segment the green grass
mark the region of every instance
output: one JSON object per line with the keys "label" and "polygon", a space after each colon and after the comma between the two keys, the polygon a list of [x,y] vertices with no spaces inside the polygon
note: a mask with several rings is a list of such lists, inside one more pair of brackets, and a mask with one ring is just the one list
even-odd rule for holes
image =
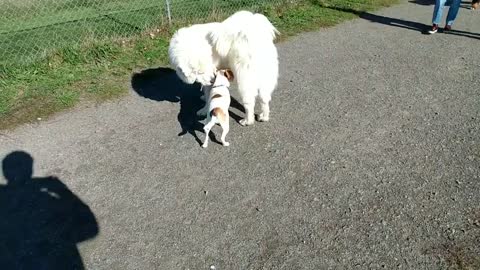
{"label": "green grass", "polygon": [[[120,96],[128,92],[133,70],[168,64],[167,51],[169,39],[175,29],[188,23],[220,20],[234,11],[227,8],[234,2],[239,9],[244,8],[265,13],[282,33],[283,39],[302,31],[311,31],[323,27],[328,27],[357,16],[358,12],[368,11],[393,4],[397,0],[331,0],[317,1],[311,0],[299,1],[295,4],[276,6],[268,5],[267,1],[186,1],[182,4],[195,3],[195,14],[174,12],[177,24],[171,27],[151,9],[144,9],[145,5],[152,1],[130,0],[99,1],[100,7],[87,0],[70,0],[54,9],[58,16],[48,16],[49,20],[44,22],[31,14],[16,12],[18,16],[0,19],[0,33],[11,30],[14,25],[27,30],[13,33],[15,42],[5,42],[5,36],[0,34],[0,52],[6,48],[12,52],[0,60],[0,129],[4,129],[51,115],[56,112],[72,107],[82,101],[99,102]],[[93,18],[104,11],[116,14],[115,20],[101,18],[97,21],[69,22],[47,27],[40,26],[43,23],[50,24],[59,18],[67,18],[75,20],[80,12]],[[54,43],[41,37],[47,31],[52,31],[58,39]],[[68,4],[73,2],[84,3],[79,10],[73,12]],[[31,56],[14,46],[32,46]],[[142,16],[132,16],[124,14],[134,14],[143,10]],[[16,9],[28,10],[17,2]],[[53,0],[36,0],[51,4]],[[102,32],[91,31],[102,28]],[[179,8],[172,6],[173,12]],[[7,26],[1,22],[11,22]],[[35,49],[43,50],[39,54]],[[120,28],[118,21],[122,22]],[[134,7],[136,11],[130,11]]]}
{"label": "green grass", "polygon": [[[43,59],[54,50],[73,46],[84,40],[94,40],[108,38],[130,37],[168,23],[165,0],[25,0],[19,0],[21,4],[12,4],[14,0],[0,0],[0,65],[27,64]],[[244,1],[234,0],[174,0],[171,5],[172,15],[175,21],[197,21],[212,17],[216,11],[224,11],[236,6],[251,9],[270,1],[264,0],[248,0]]]}

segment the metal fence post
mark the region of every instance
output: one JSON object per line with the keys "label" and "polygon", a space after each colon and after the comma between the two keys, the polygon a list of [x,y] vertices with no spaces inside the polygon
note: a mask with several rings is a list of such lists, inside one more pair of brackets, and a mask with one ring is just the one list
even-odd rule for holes
{"label": "metal fence post", "polygon": [[171,24],[172,23],[171,18],[171,13],[170,4],[170,0],[166,0],[167,15],[169,24]]}

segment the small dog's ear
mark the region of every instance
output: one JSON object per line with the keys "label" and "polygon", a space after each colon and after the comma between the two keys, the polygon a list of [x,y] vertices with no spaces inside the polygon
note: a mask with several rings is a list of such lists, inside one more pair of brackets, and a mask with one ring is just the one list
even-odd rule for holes
{"label": "small dog's ear", "polygon": [[232,71],[233,70],[228,69],[227,68],[224,72],[225,77],[230,81],[232,81],[234,79],[234,75]]}

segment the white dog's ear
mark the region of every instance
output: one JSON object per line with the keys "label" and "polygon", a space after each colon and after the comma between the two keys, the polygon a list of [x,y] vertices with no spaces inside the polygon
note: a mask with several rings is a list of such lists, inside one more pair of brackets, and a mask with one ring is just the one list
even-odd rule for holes
{"label": "white dog's ear", "polygon": [[225,77],[230,81],[232,81],[234,79],[234,75],[232,71],[233,70],[227,69],[223,72]]}

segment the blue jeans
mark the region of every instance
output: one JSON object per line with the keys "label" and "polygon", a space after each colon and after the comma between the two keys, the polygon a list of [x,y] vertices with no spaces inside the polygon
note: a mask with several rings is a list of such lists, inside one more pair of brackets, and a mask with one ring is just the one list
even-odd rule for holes
{"label": "blue jeans", "polygon": [[[462,0],[452,0],[450,5],[447,17],[447,21],[446,24],[448,25],[452,25],[458,13],[460,7],[461,1]],[[447,0],[436,0],[435,3],[434,11],[433,16],[433,20],[432,18],[433,24],[439,25],[441,21],[442,17],[442,12],[444,7]]]}

